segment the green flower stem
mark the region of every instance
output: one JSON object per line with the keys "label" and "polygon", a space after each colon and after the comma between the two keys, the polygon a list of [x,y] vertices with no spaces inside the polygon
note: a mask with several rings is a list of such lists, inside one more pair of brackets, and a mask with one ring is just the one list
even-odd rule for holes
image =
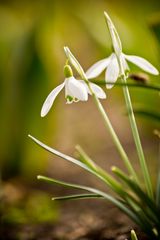
{"label": "green flower stem", "polygon": [[96,105],[102,117],[103,117],[106,129],[108,130],[121,156],[129,172],[133,177],[136,181],[137,183],[138,181],[138,179],[136,174],[130,162],[128,157],[121,144],[114,130],[106,113],[101,103],[94,93],[93,92],[93,97]]}
{"label": "green flower stem", "polygon": [[[146,187],[148,194],[152,199],[154,198],[153,193],[153,191],[150,177],[149,173],[145,159],[142,146],[141,143],[138,130],[137,127],[135,118],[132,106],[131,98],[130,97],[129,90],[127,86],[123,86],[123,91],[125,100],[128,113],[133,136],[135,143],[139,159],[145,182]],[[120,68],[121,76],[121,81],[126,84],[126,76],[121,62],[119,59],[119,57],[117,57],[118,63]]]}

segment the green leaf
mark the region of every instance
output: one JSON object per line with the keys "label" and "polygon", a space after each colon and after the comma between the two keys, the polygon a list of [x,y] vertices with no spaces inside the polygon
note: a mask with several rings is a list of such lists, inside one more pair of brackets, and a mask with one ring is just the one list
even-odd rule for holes
{"label": "green leaf", "polygon": [[118,168],[116,167],[112,167],[112,171],[122,180],[125,182],[136,195],[140,200],[143,205],[141,205],[141,209],[145,207],[146,205],[149,208],[147,212],[147,208],[145,208],[146,213],[149,214],[150,218],[160,226],[160,218],[158,212],[158,210],[155,204],[154,203],[142,189],[133,181],[124,173]]}
{"label": "green leaf", "polygon": [[55,197],[51,199],[53,200],[78,200],[85,199],[100,198],[104,198],[100,195],[96,194],[77,194],[73,195],[59,197]]}
{"label": "green leaf", "polygon": [[77,145],[75,146],[77,147],[75,147],[78,152],[80,156],[80,160],[90,168],[94,170],[97,170],[97,167],[93,160],[90,158],[82,148],[81,146]]}
{"label": "green leaf", "polygon": [[140,222],[138,218],[134,212],[128,208],[121,202],[117,199],[106,193],[101,191],[94,188],[89,187],[75,184],[69,183],[62,181],[60,181],[56,179],[50,178],[43,176],[39,176],[37,177],[40,181],[41,180],[51,183],[62,185],[66,187],[79,189],[81,190],[85,190],[95,194],[97,194],[101,196],[105,199],[111,202],[120,209],[133,220],[138,224],[140,224]]}
{"label": "green leaf", "polygon": [[138,240],[138,239],[134,230],[131,230],[131,240]]}
{"label": "green leaf", "polygon": [[41,142],[37,139],[30,135],[28,135],[35,143],[39,145],[43,148],[49,152],[53,153],[53,154],[58,156],[64,159],[77,165],[91,173],[99,178],[104,182],[113,190],[120,195],[124,195],[125,193],[122,188],[120,184],[111,176],[106,172],[101,169],[99,169],[96,171],[90,168],[86,165],[83,163],[72,157],[62,153],[48,146]]}

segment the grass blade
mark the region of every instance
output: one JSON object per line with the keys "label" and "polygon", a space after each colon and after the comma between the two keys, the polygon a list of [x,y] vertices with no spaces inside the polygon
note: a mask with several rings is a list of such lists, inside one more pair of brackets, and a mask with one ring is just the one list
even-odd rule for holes
{"label": "grass blade", "polygon": [[112,167],[112,171],[123,181],[127,184],[130,188],[137,196],[143,204],[143,206],[141,206],[141,209],[145,208],[144,207],[144,202],[149,209],[147,212],[153,220],[154,221],[160,226],[160,218],[158,213],[158,209],[156,207],[154,203],[142,189],[134,182],[130,179],[129,180],[128,176],[119,169],[116,167]]}
{"label": "grass blade", "polygon": [[40,180],[42,180],[51,183],[62,185],[65,187],[74,188],[82,190],[85,190],[90,192],[101,196],[105,199],[111,202],[121,210],[127,215],[134,221],[138,224],[140,224],[140,222],[138,218],[134,212],[128,208],[122,203],[117,199],[108,194],[94,188],[89,187],[75,184],[69,183],[62,181],[60,181],[56,179],[50,178],[43,176],[40,176],[36,177]]}
{"label": "grass blade", "polygon": [[77,194],[73,195],[59,197],[53,197],[52,200],[59,200],[57,201],[66,200],[76,200],[87,199],[100,198],[104,198],[100,195],[96,194]]}
{"label": "grass blade", "polygon": [[93,160],[90,158],[82,148],[82,147],[78,145],[75,147],[78,152],[80,156],[80,160],[90,168],[96,171],[97,169],[97,167]]}
{"label": "grass blade", "polygon": [[102,170],[99,174],[99,170],[97,171],[96,171],[90,168],[85,164],[72,157],[62,153],[48,146],[41,142],[37,139],[30,135],[28,135],[33,141],[43,148],[49,152],[53,153],[53,154],[62,158],[77,165],[91,173],[96,176],[104,182],[114,191],[118,194],[120,195],[124,195],[125,193],[125,192],[119,183],[110,175],[106,172],[102,174]]}
{"label": "grass blade", "polygon": [[131,240],[138,240],[137,236],[134,230],[131,230]]}

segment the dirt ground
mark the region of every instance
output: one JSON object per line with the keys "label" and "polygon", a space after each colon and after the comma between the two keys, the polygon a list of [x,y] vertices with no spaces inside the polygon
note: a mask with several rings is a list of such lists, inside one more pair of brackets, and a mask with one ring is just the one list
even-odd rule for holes
{"label": "dirt ground", "polygon": [[131,229],[135,229],[139,237],[139,240],[147,240],[147,238],[140,232],[135,224],[123,214],[114,206],[108,203],[103,200],[84,200],[80,201],[71,201],[63,203],[61,207],[61,216],[59,221],[55,223],[32,225],[34,224],[9,225],[5,225],[1,224],[1,231],[0,235],[2,240],[123,240],[130,239],[129,234]]}

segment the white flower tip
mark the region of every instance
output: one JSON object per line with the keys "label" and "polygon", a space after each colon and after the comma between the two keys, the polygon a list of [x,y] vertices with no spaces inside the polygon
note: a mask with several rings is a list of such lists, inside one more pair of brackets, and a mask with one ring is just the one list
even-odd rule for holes
{"label": "white flower tip", "polygon": [[49,107],[48,109],[48,104],[46,104],[46,101],[45,101],[41,109],[40,115],[41,117],[45,117],[49,111],[50,109]]}
{"label": "white flower tip", "polygon": [[106,99],[107,97],[105,93],[103,97],[100,98],[102,99]]}
{"label": "white flower tip", "polygon": [[106,88],[109,89],[110,89],[115,85],[113,84],[106,84]]}
{"label": "white flower tip", "polygon": [[63,88],[65,86],[65,82],[63,82],[63,83],[59,85],[51,91],[49,95],[47,97],[43,104],[41,111],[41,115],[40,113],[41,117],[43,117],[47,115],[47,114],[50,110],[57,96]]}
{"label": "white flower tip", "polygon": [[[103,89],[97,85],[93,83],[90,83],[90,86],[92,91],[97,97],[98,98],[102,99],[106,99],[106,95]],[[88,93],[91,94],[92,94],[90,90],[88,88]]]}
{"label": "white flower tip", "polygon": [[154,73],[154,75],[159,75],[159,71],[155,68]]}
{"label": "white flower tip", "polygon": [[47,101],[45,101],[41,109],[40,115],[41,117],[45,117],[49,111],[51,107],[51,105],[49,108]]}
{"label": "white flower tip", "polygon": [[83,100],[84,101],[88,101],[88,94],[86,95],[85,96]]}
{"label": "white flower tip", "polygon": [[41,117],[45,117],[47,114],[44,108],[42,108],[41,111],[40,115]]}
{"label": "white flower tip", "polygon": [[106,99],[106,94],[104,94],[98,97],[100,99]]}

